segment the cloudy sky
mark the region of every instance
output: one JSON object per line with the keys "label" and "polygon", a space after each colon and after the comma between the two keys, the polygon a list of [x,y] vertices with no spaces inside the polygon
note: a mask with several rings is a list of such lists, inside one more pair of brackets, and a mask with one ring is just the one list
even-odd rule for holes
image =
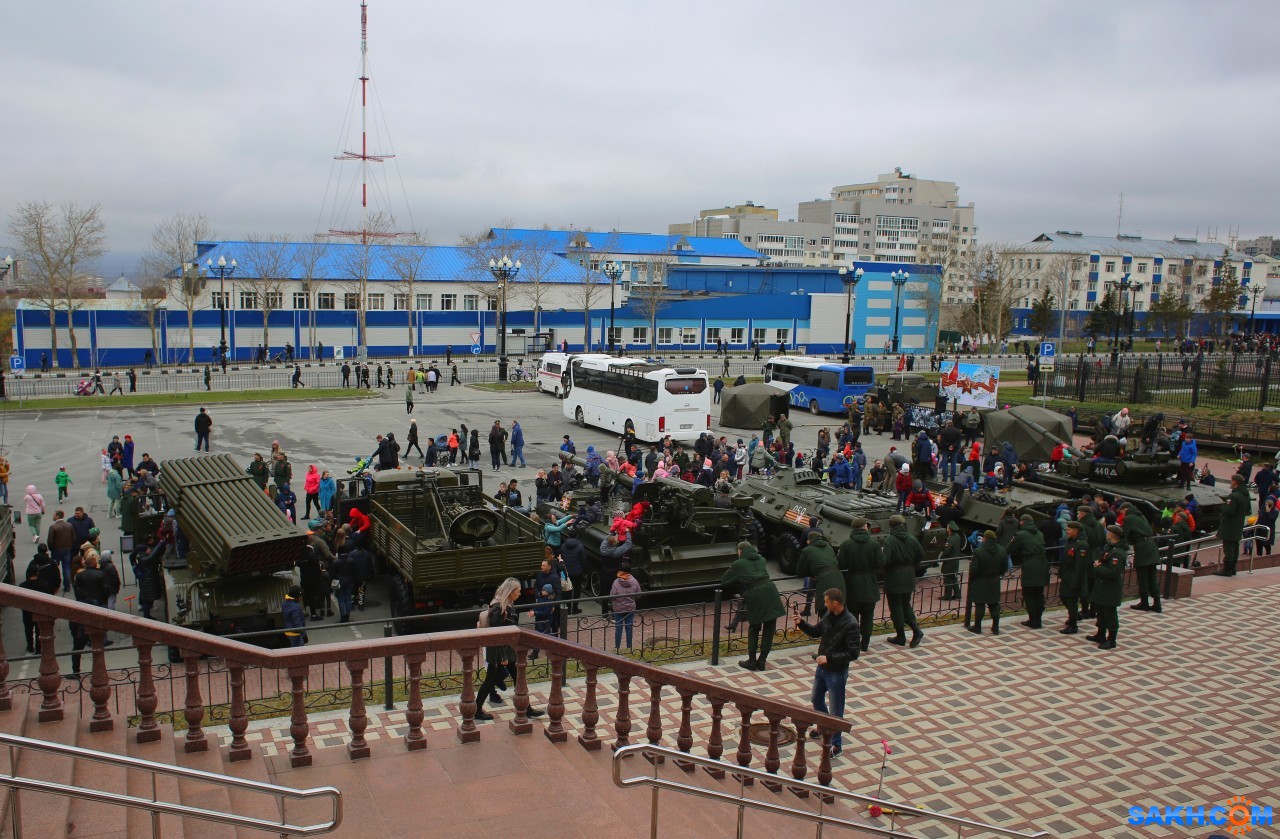
{"label": "cloudy sky", "polygon": [[[793,217],[797,203],[899,167],[920,177],[957,181],[963,201],[975,201],[982,238],[1024,241],[1054,228],[1114,235],[1119,193],[1124,192],[1124,231],[1158,238],[1238,228],[1243,237],[1280,232],[1274,208],[1280,177],[1273,150],[1280,127],[1280,64],[1274,57],[1280,2],[798,2],[434,3],[370,0],[370,62],[376,95],[370,152],[395,148],[396,163],[377,166],[375,201],[441,244],[502,221],[657,232],[704,209],[752,199]],[[351,189],[357,164],[334,165],[333,155],[358,143],[355,78],[359,67],[359,0],[222,0],[218,3],[66,1],[7,3],[0,15],[4,150],[0,214],[29,199],[103,204],[112,253],[101,272],[129,271],[158,221],[176,212],[204,212],[224,239],[275,233],[299,236],[360,223]]]}

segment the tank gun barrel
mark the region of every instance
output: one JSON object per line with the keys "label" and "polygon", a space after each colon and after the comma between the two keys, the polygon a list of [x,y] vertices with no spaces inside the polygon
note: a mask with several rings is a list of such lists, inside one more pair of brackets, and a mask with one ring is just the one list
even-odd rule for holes
{"label": "tank gun barrel", "polygon": [[1087,459],[1086,455],[1074,446],[1073,440],[1063,440],[1059,437],[1035,421],[1019,415],[1018,420],[1027,428],[1045,438],[1052,441],[1056,444],[1061,443],[1065,445],[1067,451],[1069,451],[1073,457]]}

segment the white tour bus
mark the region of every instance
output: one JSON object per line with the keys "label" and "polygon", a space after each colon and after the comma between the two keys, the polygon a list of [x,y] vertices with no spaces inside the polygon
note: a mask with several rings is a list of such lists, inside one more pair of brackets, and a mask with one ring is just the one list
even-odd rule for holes
{"label": "white tour bus", "polygon": [[711,392],[706,371],[692,367],[675,367],[648,363],[640,359],[621,358],[603,354],[577,354],[570,358],[564,396],[564,415],[584,427],[589,425],[622,434],[629,431],[639,440],[651,442],[668,435],[675,441],[692,442],[711,427]]}
{"label": "white tour bus", "polygon": [[553,394],[557,397],[563,396],[568,378],[568,368],[570,360],[576,356],[559,352],[548,352],[543,355],[540,361],[537,376],[537,387],[540,392]]}

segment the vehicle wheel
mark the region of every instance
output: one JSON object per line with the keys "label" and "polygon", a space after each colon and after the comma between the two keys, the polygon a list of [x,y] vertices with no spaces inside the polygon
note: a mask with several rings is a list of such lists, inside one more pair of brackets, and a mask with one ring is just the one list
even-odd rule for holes
{"label": "vehicle wheel", "polygon": [[576,408],[575,415],[575,419],[578,426],[584,428],[586,427],[585,416],[582,408],[580,406]]}
{"label": "vehicle wheel", "polygon": [[809,404],[809,409],[812,415],[816,415],[820,414],[820,408],[817,400],[812,400]]}
{"label": "vehicle wheel", "polygon": [[586,581],[586,586],[587,590],[592,597],[604,596],[602,595],[608,592],[602,592],[602,573],[600,568],[592,568],[588,573]]}
{"label": "vehicle wheel", "polygon": [[796,573],[801,546],[798,538],[793,533],[784,533],[775,537],[773,541],[775,559],[778,563],[781,571],[785,574],[792,575]]}
{"label": "vehicle wheel", "polygon": [[542,382],[540,377],[536,381],[536,386],[539,393],[544,393]]}
{"label": "vehicle wheel", "polygon": [[562,394],[561,395],[561,390],[559,386],[556,386],[553,391],[554,396],[557,398],[561,398]]}

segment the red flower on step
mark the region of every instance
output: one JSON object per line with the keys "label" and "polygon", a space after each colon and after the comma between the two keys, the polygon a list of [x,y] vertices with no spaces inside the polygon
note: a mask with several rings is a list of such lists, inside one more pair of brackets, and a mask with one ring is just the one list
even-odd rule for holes
{"label": "red flower on step", "polygon": [[877,818],[881,816],[883,812],[882,808],[878,805],[871,805],[869,808],[869,812],[872,817]]}

